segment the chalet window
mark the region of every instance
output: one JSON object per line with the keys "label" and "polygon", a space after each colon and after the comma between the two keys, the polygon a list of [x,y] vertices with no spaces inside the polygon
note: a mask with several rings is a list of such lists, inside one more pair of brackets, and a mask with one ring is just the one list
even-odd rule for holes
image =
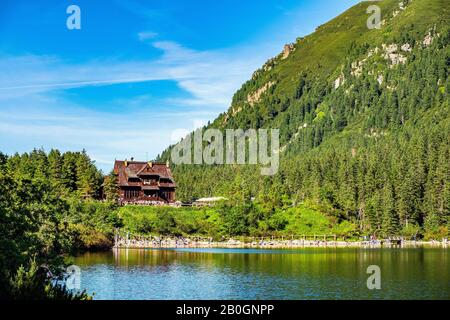
{"label": "chalet window", "polygon": [[140,195],[140,191],[138,190],[125,190],[125,198],[129,199],[132,198],[138,198]]}
{"label": "chalet window", "polygon": [[158,193],[155,191],[145,191],[145,196],[151,197],[155,198],[158,197]]}
{"label": "chalet window", "polygon": [[162,194],[163,198],[169,201],[173,200],[172,199],[172,192],[168,191],[166,191],[162,192]]}

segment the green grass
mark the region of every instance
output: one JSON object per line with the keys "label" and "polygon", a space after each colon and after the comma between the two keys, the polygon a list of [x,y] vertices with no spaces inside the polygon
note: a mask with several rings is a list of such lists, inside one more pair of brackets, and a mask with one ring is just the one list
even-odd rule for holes
{"label": "green grass", "polygon": [[193,235],[216,236],[221,233],[222,221],[220,215],[215,209],[209,208],[181,208],[159,207],[135,206],[126,206],[119,209],[119,216],[122,220],[124,225],[124,229],[136,234],[157,235],[163,234],[180,235]]}
{"label": "green grass", "polygon": [[[278,236],[293,236],[334,235],[352,237],[357,235],[355,225],[347,221],[337,223],[336,218],[326,214],[306,204],[286,209],[278,209],[271,215],[265,215],[258,206],[254,206],[250,214],[255,214],[260,217],[257,227],[248,227],[248,232],[243,235],[228,229],[225,215],[237,207],[228,207],[220,206],[208,208],[181,208],[134,206],[127,206],[119,209],[119,217],[123,220],[124,229],[134,234],[151,235],[162,235],[203,236],[212,237],[218,239],[223,237],[228,238],[235,236]],[[245,215],[237,215],[236,219],[246,220]]]}

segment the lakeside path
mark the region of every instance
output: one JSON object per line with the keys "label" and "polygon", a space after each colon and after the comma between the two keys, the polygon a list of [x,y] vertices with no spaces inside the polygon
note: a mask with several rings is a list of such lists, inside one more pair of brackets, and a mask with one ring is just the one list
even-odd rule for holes
{"label": "lakeside path", "polygon": [[187,239],[157,239],[150,239],[152,240],[140,239],[127,240],[123,239],[117,240],[114,249],[159,249],[164,248],[168,249],[181,248],[220,248],[245,249],[249,248],[262,249],[290,249],[310,247],[349,247],[372,248],[390,247],[405,248],[425,246],[444,247],[448,247],[450,242],[444,240],[443,242],[433,241],[391,241],[387,240],[379,241],[331,241],[309,240],[286,240],[282,241],[274,240],[265,241],[243,242],[231,239],[231,240],[221,242],[207,241],[195,241]]}

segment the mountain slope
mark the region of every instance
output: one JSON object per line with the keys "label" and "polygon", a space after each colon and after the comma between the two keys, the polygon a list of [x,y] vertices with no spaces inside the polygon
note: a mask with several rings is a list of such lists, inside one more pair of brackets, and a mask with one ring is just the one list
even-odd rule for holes
{"label": "mountain slope", "polygon": [[[441,229],[449,224],[450,204],[449,160],[450,156],[449,78],[449,9],[445,0],[422,0],[406,1],[387,0],[374,3],[380,6],[383,20],[381,29],[368,30],[366,9],[371,3],[364,2],[353,7],[338,17],[318,28],[314,33],[287,46],[284,52],[269,61],[234,95],[231,107],[206,128],[254,128],[280,128],[281,168],[275,177],[262,177],[254,166],[175,166],[174,173],[180,187],[178,196],[185,200],[203,196],[224,195],[231,197],[243,189],[248,190],[248,195],[270,207],[279,207],[288,202],[311,201],[320,205],[326,213],[357,222],[362,229],[392,235],[412,226],[424,228],[430,233],[449,232]],[[161,159],[170,159],[171,147],[162,154]]]}

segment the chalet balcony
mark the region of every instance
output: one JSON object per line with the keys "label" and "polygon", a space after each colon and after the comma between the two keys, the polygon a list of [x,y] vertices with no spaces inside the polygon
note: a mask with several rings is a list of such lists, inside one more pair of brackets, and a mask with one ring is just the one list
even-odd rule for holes
{"label": "chalet balcony", "polygon": [[159,187],[159,182],[155,181],[150,181],[144,180],[143,183],[144,186],[155,186]]}

